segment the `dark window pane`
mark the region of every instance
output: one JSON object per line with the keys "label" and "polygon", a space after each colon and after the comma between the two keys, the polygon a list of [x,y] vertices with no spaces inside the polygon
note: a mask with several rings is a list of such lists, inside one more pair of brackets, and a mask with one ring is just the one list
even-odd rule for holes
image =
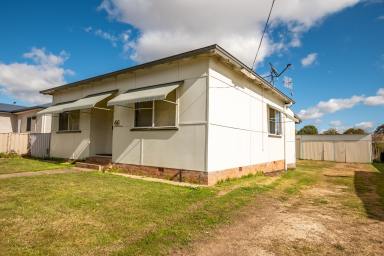
{"label": "dark window pane", "polygon": [[32,119],[33,118],[29,117],[27,119],[27,124],[26,131],[31,131],[31,123]]}
{"label": "dark window pane", "polygon": [[59,116],[59,129],[60,131],[64,131],[68,130],[68,113],[64,112],[66,113],[60,113]]}
{"label": "dark window pane", "polygon": [[151,101],[149,102],[145,102],[135,103],[135,127],[152,127],[152,114],[153,102]]}
{"label": "dark window pane", "polygon": [[70,131],[79,130],[80,115],[80,111],[79,110],[75,110],[75,111],[66,112],[62,113],[59,114],[59,131]]}

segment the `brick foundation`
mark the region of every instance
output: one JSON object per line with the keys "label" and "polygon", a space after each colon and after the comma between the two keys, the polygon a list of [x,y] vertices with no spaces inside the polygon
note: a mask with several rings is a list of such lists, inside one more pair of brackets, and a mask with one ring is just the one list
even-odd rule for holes
{"label": "brick foundation", "polygon": [[156,167],[136,165],[116,163],[112,166],[119,169],[122,171],[122,172],[135,175],[146,176],[164,179],[175,181],[192,183],[199,184],[208,184],[208,177],[207,172],[202,171],[190,170],[179,169],[169,168]]}
{"label": "brick foundation", "polygon": [[283,160],[249,166],[234,168],[218,171],[211,172],[191,170],[168,168],[146,166],[126,164],[117,163],[113,164],[113,168],[118,168],[122,172],[135,175],[146,176],[170,180],[191,183],[209,185],[215,185],[218,181],[232,178],[236,178],[250,174],[254,174],[260,172],[270,175],[276,174],[283,170],[284,170],[284,160]]}
{"label": "brick foundation", "polygon": [[220,171],[210,172],[209,171],[208,180],[208,185],[213,185],[217,183],[218,181],[233,178],[237,178],[250,174],[254,174],[260,172],[271,175],[271,174],[284,170],[284,160],[279,160],[281,161],[276,161],[265,163],[248,166],[235,168]]}

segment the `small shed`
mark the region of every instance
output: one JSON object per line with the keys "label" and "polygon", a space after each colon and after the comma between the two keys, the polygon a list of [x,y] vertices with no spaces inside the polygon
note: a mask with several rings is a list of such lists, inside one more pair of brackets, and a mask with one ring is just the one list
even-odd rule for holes
{"label": "small shed", "polygon": [[372,163],[372,135],[296,135],[296,156],[298,159],[330,161],[350,163]]}

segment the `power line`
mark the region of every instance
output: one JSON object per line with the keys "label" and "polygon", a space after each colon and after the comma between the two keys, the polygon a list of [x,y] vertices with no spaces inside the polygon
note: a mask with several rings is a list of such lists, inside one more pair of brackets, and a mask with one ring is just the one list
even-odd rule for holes
{"label": "power line", "polygon": [[274,5],[275,1],[276,0],[272,0],[271,8],[270,9],[267,20],[265,24],[264,31],[263,31],[261,39],[257,50],[256,55],[253,62],[252,66],[252,70],[254,70],[254,69],[259,52],[261,47],[264,36],[268,27],[269,22]]}

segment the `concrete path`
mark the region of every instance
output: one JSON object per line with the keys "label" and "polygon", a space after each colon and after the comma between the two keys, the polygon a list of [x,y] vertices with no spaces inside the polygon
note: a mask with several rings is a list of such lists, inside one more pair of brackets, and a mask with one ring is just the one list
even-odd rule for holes
{"label": "concrete path", "polygon": [[107,173],[119,176],[127,177],[129,178],[142,180],[147,181],[162,183],[173,185],[177,186],[194,188],[203,187],[208,187],[205,185],[195,184],[183,182],[180,182],[168,180],[156,178],[141,176],[127,174],[123,173],[107,172]]}
{"label": "concrete path", "polygon": [[40,171],[32,172],[24,172],[18,173],[2,174],[0,175],[0,179],[5,179],[19,177],[39,176],[42,175],[62,174],[74,173],[83,172],[92,172],[96,170],[85,169],[81,168],[66,168],[64,169],[57,169]]}

